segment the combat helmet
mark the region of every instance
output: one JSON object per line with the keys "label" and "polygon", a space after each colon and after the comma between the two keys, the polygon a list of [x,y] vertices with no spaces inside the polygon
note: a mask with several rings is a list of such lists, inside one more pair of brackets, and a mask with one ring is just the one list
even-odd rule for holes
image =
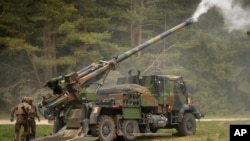
{"label": "combat helmet", "polygon": [[28,97],[24,96],[21,102],[28,102]]}
{"label": "combat helmet", "polygon": [[27,97],[27,101],[28,103],[32,103],[33,102],[33,98],[31,97]]}

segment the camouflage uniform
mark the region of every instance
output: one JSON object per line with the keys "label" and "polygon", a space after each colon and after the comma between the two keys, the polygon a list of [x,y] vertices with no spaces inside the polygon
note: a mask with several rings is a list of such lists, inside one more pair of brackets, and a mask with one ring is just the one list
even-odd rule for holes
{"label": "camouflage uniform", "polygon": [[27,103],[26,99],[28,98],[24,97],[21,103],[16,106],[15,107],[11,109],[11,122],[13,122],[15,113],[16,115],[15,132],[15,136],[14,141],[19,141],[19,136],[22,125],[24,129],[23,131],[23,134],[21,136],[21,141],[24,141],[27,137],[28,129],[28,125],[29,113],[31,109],[31,106]]}
{"label": "camouflage uniform", "polygon": [[38,115],[37,111],[36,106],[32,104],[33,100],[30,96],[28,99],[28,103],[30,104],[31,108],[30,114],[29,125],[29,130],[28,130],[30,134],[29,135],[31,139],[34,139],[36,135],[36,126],[35,117],[37,118],[40,123],[40,117]]}

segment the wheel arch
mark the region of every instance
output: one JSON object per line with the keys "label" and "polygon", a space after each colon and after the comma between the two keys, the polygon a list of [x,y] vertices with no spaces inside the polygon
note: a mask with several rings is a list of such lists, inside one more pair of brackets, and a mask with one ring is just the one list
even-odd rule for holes
{"label": "wheel arch", "polygon": [[179,115],[184,115],[185,113],[189,113],[193,114],[196,119],[200,119],[202,116],[202,115],[197,109],[194,105],[190,104],[183,104],[183,105],[179,112]]}

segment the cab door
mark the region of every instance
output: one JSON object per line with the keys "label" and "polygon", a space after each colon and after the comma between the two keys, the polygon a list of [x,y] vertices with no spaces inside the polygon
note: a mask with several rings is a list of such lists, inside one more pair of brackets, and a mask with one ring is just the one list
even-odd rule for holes
{"label": "cab door", "polygon": [[166,77],[159,77],[158,80],[157,84],[158,86],[158,99],[159,105],[161,108],[163,113],[165,113],[171,110],[170,108],[173,107],[173,96],[170,95],[173,93],[173,85],[174,87],[173,81],[168,80]]}
{"label": "cab door", "polygon": [[174,88],[173,86],[174,90],[173,92],[174,94],[174,110],[178,110],[182,108],[183,104],[187,104],[188,103],[187,99],[188,97],[188,93],[187,93],[185,84],[183,80],[181,79],[183,78],[180,78],[174,81]]}

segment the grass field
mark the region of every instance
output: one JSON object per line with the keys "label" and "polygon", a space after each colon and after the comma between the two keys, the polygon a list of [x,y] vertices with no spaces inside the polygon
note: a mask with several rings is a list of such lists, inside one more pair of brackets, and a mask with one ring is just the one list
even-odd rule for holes
{"label": "grass field", "polygon": [[[173,136],[165,137],[149,137],[139,138],[138,141],[163,141],[167,140],[172,141],[229,141],[229,128],[230,124],[250,124],[249,120],[245,121],[209,121],[197,122],[197,128],[196,135],[192,136],[182,137]],[[0,141],[13,141],[14,135],[14,125],[10,125],[6,124],[7,125],[0,125]],[[52,125],[38,125],[37,128],[37,137],[40,137],[45,135],[51,133],[52,129]],[[172,133],[170,134],[177,132],[173,129],[169,130],[162,129],[157,132],[166,133]]]}
{"label": "grass field", "polygon": [[[4,125],[0,125],[0,141],[13,141],[14,139],[14,123],[13,125],[3,124]],[[46,134],[47,134],[51,133],[52,129],[52,125],[38,125],[37,128],[36,132],[37,136],[37,137],[41,137],[45,135]],[[20,134],[21,136],[21,133]]]}

